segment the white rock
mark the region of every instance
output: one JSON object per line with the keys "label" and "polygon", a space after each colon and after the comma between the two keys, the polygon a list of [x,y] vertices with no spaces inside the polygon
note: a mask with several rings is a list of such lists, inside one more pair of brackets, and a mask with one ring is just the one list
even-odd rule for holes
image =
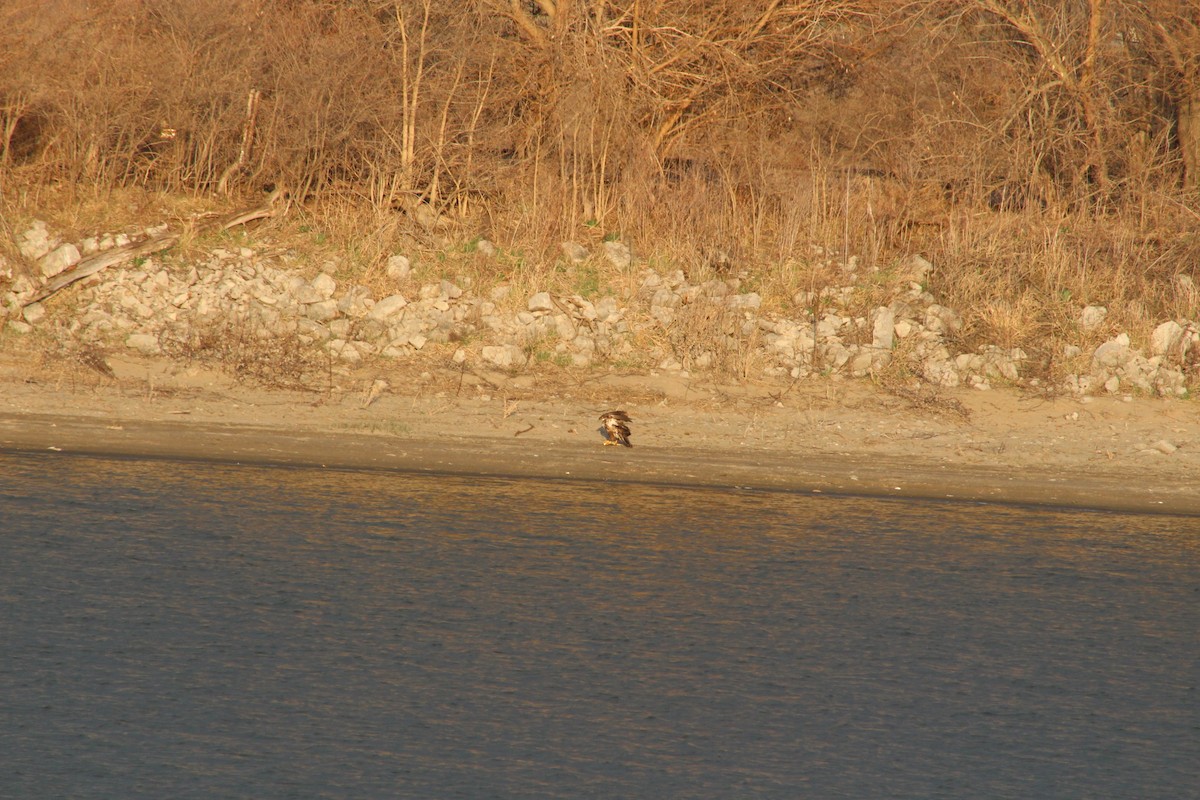
{"label": "white rock", "polygon": [[45,307],[40,303],[32,303],[24,307],[22,314],[24,321],[31,325],[35,325],[42,321],[46,315]]}
{"label": "white rock", "polygon": [[488,240],[481,238],[475,244],[475,251],[486,257],[490,257],[494,256],[497,250],[495,244]]}
{"label": "white rock", "polygon": [[463,290],[453,283],[447,280],[442,280],[440,283],[440,290],[442,295],[449,299],[456,299],[462,296]]}
{"label": "white rock", "polygon": [[1126,362],[1129,358],[1130,337],[1125,332],[1100,345],[1093,354],[1093,362],[1096,366],[1112,368],[1120,366]]}
{"label": "white rock", "polygon": [[823,339],[832,339],[836,337],[845,321],[843,318],[835,314],[829,313],[824,316],[816,325],[816,333],[818,338]]}
{"label": "white rock", "polygon": [[481,355],[484,360],[500,368],[508,368],[524,366],[527,360],[524,352],[518,346],[511,344],[487,346],[482,348]]}
{"label": "white rock", "polygon": [[[605,296],[598,301],[594,307],[595,318],[601,322],[615,322],[621,315],[620,307],[618,301],[613,296]],[[586,304],[584,310],[584,316],[588,317]]]}
{"label": "white rock", "polygon": [[1184,327],[1175,321],[1168,321],[1157,326],[1151,336],[1151,352],[1155,355],[1166,355],[1176,347],[1184,334]]}
{"label": "white rock", "polygon": [[849,362],[848,368],[852,375],[859,377],[867,375],[874,364],[874,354],[868,350],[862,350],[855,354]]}
{"label": "white rock", "polygon": [[32,261],[38,261],[53,248],[45,221],[35,220],[28,229],[17,237],[18,248],[25,257]]}
{"label": "white rock", "polygon": [[329,274],[322,272],[311,281],[311,285],[316,291],[320,293],[321,299],[327,299],[331,298],[336,290],[337,285],[335,280]]}
{"label": "white rock", "polygon": [[589,257],[589,253],[586,247],[574,241],[561,242],[561,248],[564,255],[567,259],[573,263],[580,263],[584,261]]}
{"label": "white rock", "polygon": [[81,254],[74,244],[67,243],[60,246],[44,256],[39,261],[40,270],[45,277],[52,277],[57,275],[81,261]]}
{"label": "white rock", "polygon": [[136,350],[146,355],[154,355],[160,352],[160,347],[157,338],[151,334],[141,333],[135,333],[128,336],[126,340],[126,346]]}
{"label": "white rock", "polygon": [[389,277],[397,280],[401,280],[407,278],[411,271],[411,263],[408,257],[401,255],[394,255],[389,257],[386,263],[386,273]]}
{"label": "white rock", "polygon": [[569,341],[574,339],[577,334],[576,327],[568,316],[564,314],[558,314],[553,317],[557,335],[560,339]]}
{"label": "white rock", "polygon": [[1095,305],[1089,305],[1082,309],[1079,320],[1080,327],[1085,331],[1091,331],[1096,329],[1102,324],[1108,313],[1107,307]]}
{"label": "white rock", "polygon": [[938,333],[955,333],[961,325],[961,318],[954,310],[938,304],[932,304],[926,309],[924,322],[926,329]]}
{"label": "white rock", "polygon": [[554,310],[554,305],[549,292],[540,292],[531,296],[528,301],[527,307],[530,312],[539,313],[545,313]]}
{"label": "white rock", "polygon": [[909,260],[905,272],[905,276],[908,280],[920,284],[925,282],[930,274],[933,270],[933,265],[927,260],[919,255],[913,255]]}
{"label": "white rock", "polygon": [[727,302],[729,309],[737,311],[745,311],[761,308],[761,296],[757,293],[752,292],[744,294],[734,295],[728,298]]}
{"label": "white rock", "polygon": [[624,269],[629,267],[632,262],[632,255],[629,247],[625,243],[618,241],[608,241],[604,243],[605,255],[609,262],[619,269]]}
{"label": "white rock", "polygon": [[308,304],[305,309],[305,314],[309,319],[317,321],[324,321],[331,320],[337,317],[338,312],[337,305],[337,301],[331,299],[327,299],[319,302]]}
{"label": "white rock", "polygon": [[895,312],[889,307],[878,307],[872,314],[872,347],[883,350],[889,350],[893,349],[896,330]]}
{"label": "white rock", "polygon": [[395,294],[384,298],[375,303],[367,315],[368,318],[384,322],[391,318],[408,304],[406,299],[401,295]]}
{"label": "white rock", "polygon": [[1151,445],[1152,448],[1164,454],[1168,455],[1173,453],[1179,448],[1171,442],[1164,439],[1165,440],[1160,440]]}
{"label": "white rock", "polygon": [[1110,376],[1104,383],[1104,388],[1108,393],[1113,394],[1117,393],[1120,388],[1120,379],[1116,376]]}

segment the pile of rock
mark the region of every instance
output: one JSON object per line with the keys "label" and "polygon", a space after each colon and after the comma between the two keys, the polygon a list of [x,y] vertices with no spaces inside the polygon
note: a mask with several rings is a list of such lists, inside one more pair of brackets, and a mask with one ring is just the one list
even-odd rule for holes
{"label": "pile of rock", "polygon": [[[392,285],[406,290],[376,298],[367,286],[338,280],[331,264],[309,279],[301,276],[288,257],[268,257],[246,247],[217,250],[183,269],[167,267],[153,257],[100,273],[82,283],[75,315],[63,325],[73,336],[92,341],[118,341],[144,354],[158,354],[169,339],[215,324],[237,324],[246,335],[262,338],[292,337],[304,344],[325,348],[347,365],[374,357],[401,359],[442,344],[458,363],[472,358],[502,369],[522,368],[533,353],[578,367],[635,356],[664,370],[706,369],[732,353],[754,352],[766,376],[801,378],[816,374],[869,375],[902,358],[909,370],[940,386],[988,388],[995,382],[1022,383],[1025,352],[989,345],[972,352],[955,352],[953,345],[962,317],[925,290],[920,279],[931,268],[927,261],[913,259],[911,281],[888,303],[865,311],[857,306],[854,285],[796,294],[789,314],[765,313],[758,293],[741,291],[737,278],[691,284],[680,269],[667,274],[644,269],[639,288],[626,306],[612,295],[595,299],[540,291],[518,301],[507,286],[494,287],[484,299],[447,280],[417,284],[408,258],[393,255],[386,267]],[[1068,377],[1063,388],[1079,394],[1133,390],[1164,395],[1186,395],[1185,363],[1200,341],[1196,324],[1185,320],[1164,322],[1151,336],[1149,357],[1134,348],[1127,333],[1105,342],[1092,354],[1090,370]],[[77,262],[82,256],[128,242],[126,235],[104,235],[75,244],[58,242],[40,222],[18,237],[23,252],[48,277]],[[26,333],[47,318],[44,306],[24,302],[36,291],[32,281],[9,275],[2,310],[10,329]],[[603,255],[622,270],[632,267],[633,257],[623,242],[606,242]],[[1091,305],[1081,313],[1081,328],[1099,326],[1105,310]],[[583,247],[565,242],[563,251],[571,261],[589,258]],[[1063,357],[1083,359],[1080,348],[1068,348]]]}

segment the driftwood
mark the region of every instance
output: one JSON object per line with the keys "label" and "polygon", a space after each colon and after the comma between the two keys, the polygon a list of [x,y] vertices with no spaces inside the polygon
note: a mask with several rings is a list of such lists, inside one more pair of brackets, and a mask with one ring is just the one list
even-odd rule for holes
{"label": "driftwood", "polygon": [[[111,266],[168,249],[178,243],[182,236],[182,232],[164,232],[121,247],[116,247],[82,260],[72,268],[55,277],[27,301],[25,305],[40,302],[76,281],[95,274]],[[278,210],[276,206],[282,194],[277,190],[263,206],[208,220],[194,227],[197,233],[226,230],[259,219],[274,216]]]}

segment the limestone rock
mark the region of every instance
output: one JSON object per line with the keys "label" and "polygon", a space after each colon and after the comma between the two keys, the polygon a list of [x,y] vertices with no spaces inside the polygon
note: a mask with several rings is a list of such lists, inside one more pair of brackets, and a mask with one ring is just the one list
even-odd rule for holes
{"label": "limestone rock", "polygon": [[336,290],[336,281],[329,274],[322,272],[315,277],[311,282],[311,286],[318,292],[322,300],[331,298]]}
{"label": "limestone rock", "polygon": [[548,292],[540,292],[531,296],[528,301],[527,307],[530,312],[537,314],[543,314],[553,311],[555,307],[550,295]]}
{"label": "limestone rock", "polygon": [[574,241],[561,242],[561,248],[563,253],[567,260],[573,263],[580,263],[588,259],[589,253],[586,247]]}
{"label": "limestone rock", "polygon": [[872,314],[872,347],[882,350],[889,351],[893,348],[896,330],[895,312],[889,307],[879,307]]}
{"label": "limestone rock", "polygon": [[1130,349],[1130,337],[1125,332],[1100,345],[1093,354],[1093,365],[1104,368],[1113,368],[1121,366],[1129,359]]}
{"label": "limestone rock", "polygon": [[605,256],[611,264],[619,269],[627,269],[632,263],[632,254],[629,247],[625,243],[618,241],[606,241],[604,245]]}
{"label": "limestone rock", "polygon": [[336,318],[338,313],[337,302],[331,298],[314,303],[308,304],[305,310],[305,314],[309,319],[317,321],[327,321]]}
{"label": "limestone rock", "polygon": [[504,369],[524,366],[528,359],[522,349],[512,344],[484,346],[481,351],[481,355],[484,360],[493,365]]}
{"label": "limestone rock", "polygon": [[1095,305],[1090,305],[1081,310],[1079,321],[1080,326],[1083,331],[1088,332],[1095,330],[1102,324],[1108,313],[1107,307]]}
{"label": "limestone rock", "polygon": [[20,234],[17,238],[18,247],[23,256],[32,261],[37,261],[50,252],[53,246],[45,221],[35,220],[26,231]]}
{"label": "limestone rock", "polygon": [[411,272],[411,262],[405,255],[393,255],[386,261],[386,274],[391,278],[398,280],[402,280],[408,277]]}
{"label": "limestone rock", "polygon": [[1184,334],[1184,327],[1175,321],[1167,321],[1156,327],[1151,337],[1151,351],[1153,355],[1164,355],[1174,350],[1178,345]]}
{"label": "limestone rock", "polygon": [[153,335],[145,333],[135,333],[128,336],[126,340],[126,346],[147,355],[153,355],[158,354],[161,350],[157,337]]}
{"label": "limestone rock", "polygon": [[407,300],[401,295],[395,294],[384,298],[375,303],[367,315],[369,319],[377,320],[382,322],[386,321],[392,317],[407,305]]}
{"label": "limestone rock", "polygon": [[44,256],[39,261],[40,270],[45,277],[54,277],[78,263],[81,259],[81,254],[74,244],[67,243],[60,246]]}
{"label": "limestone rock", "polygon": [[40,303],[32,303],[24,307],[22,315],[26,323],[30,325],[36,325],[42,321],[46,315],[45,307]]}

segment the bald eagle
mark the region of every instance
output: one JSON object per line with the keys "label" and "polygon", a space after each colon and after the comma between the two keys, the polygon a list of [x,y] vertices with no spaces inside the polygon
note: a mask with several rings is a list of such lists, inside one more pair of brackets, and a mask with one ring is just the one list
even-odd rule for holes
{"label": "bald eagle", "polygon": [[626,447],[632,447],[630,440],[631,432],[628,424],[632,421],[626,412],[622,410],[616,410],[603,413],[599,418],[602,424],[600,430],[605,438],[604,445],[622,445]]}

